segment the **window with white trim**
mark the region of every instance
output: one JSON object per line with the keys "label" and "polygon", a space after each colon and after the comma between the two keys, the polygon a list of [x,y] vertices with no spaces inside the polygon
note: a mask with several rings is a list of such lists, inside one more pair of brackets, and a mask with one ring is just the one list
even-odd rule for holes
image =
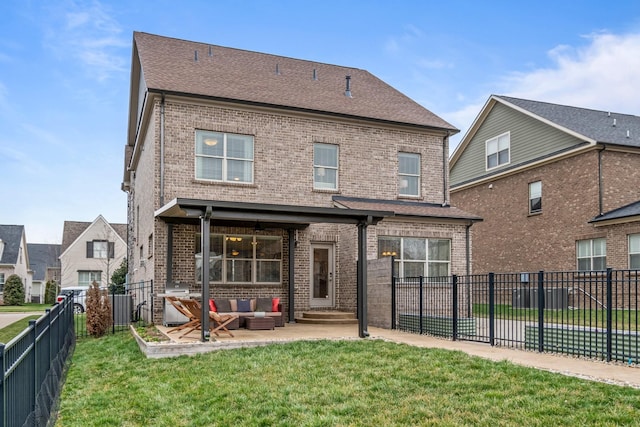
{"label": "window with white trim", "polygon": [[399,152],[398,155],[398,193],[402,196],[420,196],[420,165],[421,161],[420,154],[413,153]]}
{"label": "window with white trim", "polygon": [[110,259],[114,258],[115,244],[114,242],[110,242],[106,240],[95,240],[91,241],[86,241],[86,257],[89,258],[106,259]]}
{"label": "window with white trim", "polygon": [[380,236],[378,242],[378,257],[394,256],[396,265],[396,274],[400,277],[416,277],[420,276],[431,277],[441,277],[450,275],[451,248],[451,241],[448,239],[436,239],[405,237]]}
{"label": "window with white trim", "polygon": [[529,183],[529,213],[532,214],[541,212],[542,208],[542,184],[540,180],[535,182]]}
{"label": "window with white trim", "polygon": [[5,281],[5,273],[0,273],[0,292],[2,292],[4,287]]}
{"label": "window with white trim", "polygon": [[[272,284],[281,282],[282,260],[282,238],[277,236],[236,235],[211,234],[210,239],[210,248],[209,281],[215,283]],[[202,265],[201,238],[200,234],[196,234],[195,273],[197,282],[202,282]]]}
{"label": "window with white trim", "polygon": [[253,136],[208,131],[196,130],[196,179],[227,182],[253,183],[254,148]]}
{"label": "window with white trim", "polygon": [[91,286],[94,281],[101,285],[101,271],[78,271],[78,286]]}
{"label": "window with white trim", "polygon": [[314,143],[314,157],[313,161],[314,177],[314,189],[321,189],[336,190],[338,187],[338,170],[339,148],[337,145],[320,143]]}
{"label": "window with white trim", "polygon": [[640,269],[640,234],[633,234],[629,236],[629,269]]}
{"label": "window with white trim", "polygon": [[577,267],[579,271],[598,271],[606,269],[606,238],[598,238],[596,239],[577,240]]}
{"label": "window with white trim", "polygon": [[488,170],[510,163],[510,132],[507,132],[496,137],[486,141],[486,169]]}

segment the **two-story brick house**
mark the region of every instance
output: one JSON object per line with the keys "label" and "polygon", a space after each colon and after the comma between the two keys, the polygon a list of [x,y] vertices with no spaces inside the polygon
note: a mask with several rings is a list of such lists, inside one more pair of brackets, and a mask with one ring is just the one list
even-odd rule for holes
{"label": "two-story brick house", "polygon": [[607,267],[622,269],[640,269],[640,117],[502,96],[491,96],[452,156],[450,163],[451,198],[454,205],[480,216],[485,220],[473,228],[474,273],[497,272],[581,270],[601,270]]}
{"label": "two-story brick house", "polygon": [[[215,298],[279,296],[290,321],[305,310],[338,310],[354,312],[365,305],[366,260],[395,252],[401,274],[445,275],[468,272],[470,227],[477,218],[448,205],[448,136],[459,131],[454,127],[364,70],[241,50],[135,32],[133,39],[130,109],[123,187],[128,194],[130,281],[153,280],[155,291],[161,294],[169,283],[188,282],[190,289]],[[153,315],[157,323],[163,314],[157,310]],[[209,268],[202,268],[202,260],[210,259]]]}

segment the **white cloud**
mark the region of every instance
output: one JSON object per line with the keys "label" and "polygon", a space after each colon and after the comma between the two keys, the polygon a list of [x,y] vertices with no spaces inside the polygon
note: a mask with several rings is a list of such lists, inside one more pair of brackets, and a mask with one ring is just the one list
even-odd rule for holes
{"label": "white cloud", "polygon": [[57,11],[53,27],[48,29],[46,42],[63,60],[69,57],[79,61],[85,68],[90,76],[101,82],[108,80],[116,74],[127,73],[127,53],[130,48],[129,40],[122,36],[122,28],[118,23],[109,13],[106,7],[96,0],[89,3],[83,2],[72,2],[62,10]]}
{"label": "white cloud", "polygon": [[504,81],[505,94],[535,100],[631,114],[640,114],[640,81],[638,74],[640,67],[640,34],[615,35],[602,33],[585,36],[589,44],[582,47],[574,47],[563,45],[558,46],[548,52],[553,65],[548,68],[535,70],[527,73],[513,73],[507,76]]}

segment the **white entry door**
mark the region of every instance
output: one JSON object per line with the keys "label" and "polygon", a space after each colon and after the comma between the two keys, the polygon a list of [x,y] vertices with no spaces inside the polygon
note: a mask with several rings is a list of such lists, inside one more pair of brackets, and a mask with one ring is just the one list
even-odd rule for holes
{"label": "white entry door", "polygon": [[334,244],[324,244],[316,243],[311,245],[311,294],[310,307],[333,307],[335,291]]}

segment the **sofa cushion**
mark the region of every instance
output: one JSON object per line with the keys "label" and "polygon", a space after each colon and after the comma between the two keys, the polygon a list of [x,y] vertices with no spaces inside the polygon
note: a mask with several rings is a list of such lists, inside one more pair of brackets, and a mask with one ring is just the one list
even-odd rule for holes
{"label": "sofa cushion", "polygon": [[268,312],[272,311],[272,299],[270,298],[257,298],[256,309],[255,311],[262,312]]}
{"label": "sofa cushion", "polygon": [[235,312],[238,311],[237,306],[237,299],[229,299],[231,310],[229,310]]}
{"label": "sofa cushion", "polygon": [[251,312],[251,304],[250,300],[246,299],[241,299],[237,300],[237,311],[240,312]]}
{"label": "sofa cushion", "polygon": [[278,312],[278,306],[280,302],[280,298],[278,297],[272,299],[272,307],[271,311],[274,312]]}
{"label": "sofa cushion", "polygon": [[231,308],[230,301],[227,299],[220,299],[216,300],[216,305],[218,309],[218,312],[225,313],[227,313],[235,310],[231,310]]}

